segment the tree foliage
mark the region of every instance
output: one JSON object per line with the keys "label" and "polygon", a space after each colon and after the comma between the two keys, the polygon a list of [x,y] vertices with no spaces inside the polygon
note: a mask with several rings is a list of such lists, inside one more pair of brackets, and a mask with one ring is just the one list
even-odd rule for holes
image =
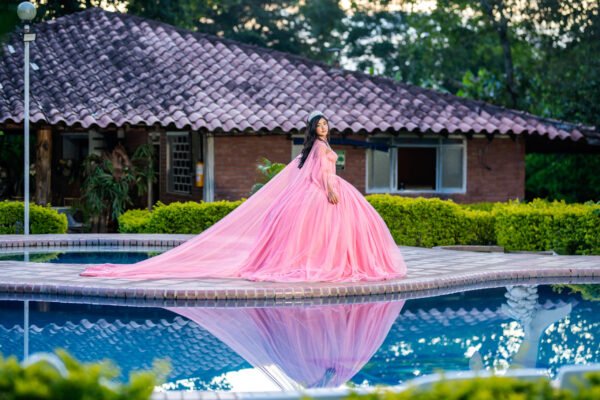
{"label": "tree foliage", "polygon": [[204,1],[186,0],[159,0],[155,1],[139,0],[128,0],[128,12],[168,23],[185,28],[291,53],[331,60],[332,54],[326,50],[340,46],[339,33],[342,28],[341,22],[344,14],[336,0],[249,0],[245,1],[233,0],[208,0]]}
{"label": "tree foliage", "polygon": [[596,173],[600,170],[600,156],[592,154],[581,155],[577,154],[528,154],[526,159],[527,192],[525,196],[529,199],[538,197],[553,200],[564,200],[570,203],[591,201],[600,201],[600,174]]}
{"label": "tree foliage", "polygon": [[[114,9],[125,9],[128,13],[168,23],[182,28],[216,35],[248,43],[315,58],[332,63],[338,55],[330,50],[342,47],[341,37],[343,30],[342,21],[345,15],[337,0],[156,0],[32,0],[38,9],[36,21],[49,20],[83,10],[90,7],[102,7]],[[0,6],[0,35],[12,31],[19,21],[16,14],[16,8],[20,1],[8,0]]]}
{"label": "tree foliage", "polygon": [[596,1],[566,0],[539,0],[528,2],[516,0],[438,0],[434,9],[418,12],[409,12],[410,6],[418,5],[416,0],[405,0],[392,3],[405,5],[403,10],[392,10],[389,1],[375,2],[389,7],[375,7],[369,2],[354,6],[352,15],[347,22],[345,55],[363,71],[373,68],[381,74],[398,80],[519,109],[545,116],[596,125],[600,125],[600,56],[600,7]]}

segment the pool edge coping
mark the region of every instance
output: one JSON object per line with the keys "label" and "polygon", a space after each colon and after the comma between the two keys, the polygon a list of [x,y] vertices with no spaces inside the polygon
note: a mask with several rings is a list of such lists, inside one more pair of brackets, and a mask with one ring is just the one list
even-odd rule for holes
{"label": "pool edge coping", "polygon": [[[62,285],[25,282],[0,282],[0,294],[15,294],[23,297],[27,295],[38,296],[104,298],[121,300],[164,301],[203,301],[212,302],[235,301],[271,301],[280,302],[329,298],[347,298],[364,297],[398,294],[408,296],[425,292],[429,295],[450,290],[466,290],[490,283],[494,286],[523,283],[527,281],[551,279],[589,279],[593,281],[600,280],[600,256],[538,256],[551,259],[575,257],[585,257],[598,262],[593,266],[552,267],[534,266],[527,267],[457,272],[449,275],[434,274],[430,276],[370,282],[322,283],[291,284],[281,287],[235,287],[235,279],[230,287],[213,289],[173,288],[166,289],[162,288],[118,287],[94,284],[92,279],[84,285],[80,284]],[[50,249],[54,247],[117,246],[139,246],[172,247],[182,243],[195,235],[145,234],[83,234],[71,235],[0,235],[0,250],[31,248]],[[464,251],[422,248],[424,251],[438,252],[468,253]]]}

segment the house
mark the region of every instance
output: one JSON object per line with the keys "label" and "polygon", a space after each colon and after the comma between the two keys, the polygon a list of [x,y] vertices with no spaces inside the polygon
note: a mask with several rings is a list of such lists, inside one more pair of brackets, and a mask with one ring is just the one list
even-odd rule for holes
{"label": "house", "polygon": [[[330,121],[332,147],[340,153],[338,174],[366,194],[383,192],[414,196],[436,196],[461,202],[496,201],[525,197],[525,153],[533,151],[600,151],[600,131],[594,127],[563,122],[357,72],[348,71],[294,55],[190,31],[135,16],[93,8],[32,26],[38,36],[31,46],[31,132],[37,136],[37,156],[51,166],[51,176],[39,175],[38,198],[51,200],[54,205],[61,205],[65,198],[78,197],[78,188],[68,180],[86,155],[111,149],[121,142],[130,153],[142,143],[152,143],[160,155],[157,199],[165,202],[234,199],[246,196],[257,177],[255,166],[261,157],[286,164],[301,148],[306,116],[315,109],[324,112]],[[20,30],[2,45],[0,64],[0,129],[9,135],[23,135],[23,47]],[[204,182],[195,180],[197,168],[202,167]]]}

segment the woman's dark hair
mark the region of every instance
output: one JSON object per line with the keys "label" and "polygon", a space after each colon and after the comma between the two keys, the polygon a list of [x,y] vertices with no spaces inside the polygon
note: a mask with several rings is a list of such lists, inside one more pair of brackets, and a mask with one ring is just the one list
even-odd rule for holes
{"label": "woman's dark hair", "polygon": [[[302,155],[299,163],[298,168],[302,168],[314,144],[315,140],[317,140],[316,128],[321,119],[323,119],[328,122],[327,118],[321,115],[315,117],[309,121],[306,129],[304,142],[304,146],[301,153]],[[327,136],[327,140],[329,140],[329,130]]]}

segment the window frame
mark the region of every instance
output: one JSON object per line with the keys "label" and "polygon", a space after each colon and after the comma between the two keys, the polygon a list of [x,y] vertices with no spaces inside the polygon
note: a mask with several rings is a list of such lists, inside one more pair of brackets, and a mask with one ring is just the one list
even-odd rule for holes
{"label": "window frame", "polygon": [[[365,175],[365,193],[370,194],[384,193],[399,194],[465,194],[467,189],[467,142],[466,138],[459,136],[450,136],[447,138],[436,136],[432,137],[424,136],[421,140],[437,140],[437,143],[394,143],[392,139],[416,139],[413,137],[397,136],[399,137],[375,135],[367,139],[370,143],[374,140],[388,139],[389,147],[388,152],[390,159],[390,179],[388,188],[370,188],[370,180],[373,152],[380,150],[371,149],[367,149]],[[424,147],[436,149],[436,164],[435,168],[436,174],[436,190],[398,190],[398,178],[397,174],[398,162],[398,148],[422,148]],[[458,188],[442,188],[442,148],[447,147],[461,148],[463,153],[462,162],[462,187]],[[443,143],[443,139],[460,140],[462,143]]]}
{"label": "window frame", "polygon": [[[297,145],[294,144],[294,139],[304,139],[304,135],[302,134],[295,134],[291,135],[291,156],[290,160],[292,160],[302,151],[303,147],[303,144]],[[300,150],[300,152],[296,154],[295,155],[294,148],[295,146],[299,146]]]}
{"label": "window frame", "polygon": [[[167,180],[166,185],[166,192],[170,194],[184,196],[191,196],[194,185],[192,174],[191,158],[192,156],[192,146],[191,133],[188,131],[166,131],[166,176]],[[189,176],[190,182],[190,188],[189,192],[174,190],[173,187],[175,183],[173,180],[172,169],[172,147],[170,138],[175,137],[181,137],[185,135],[188,139],[189,152],[188,156],[188,160],[190,163],[190,172]]]}

